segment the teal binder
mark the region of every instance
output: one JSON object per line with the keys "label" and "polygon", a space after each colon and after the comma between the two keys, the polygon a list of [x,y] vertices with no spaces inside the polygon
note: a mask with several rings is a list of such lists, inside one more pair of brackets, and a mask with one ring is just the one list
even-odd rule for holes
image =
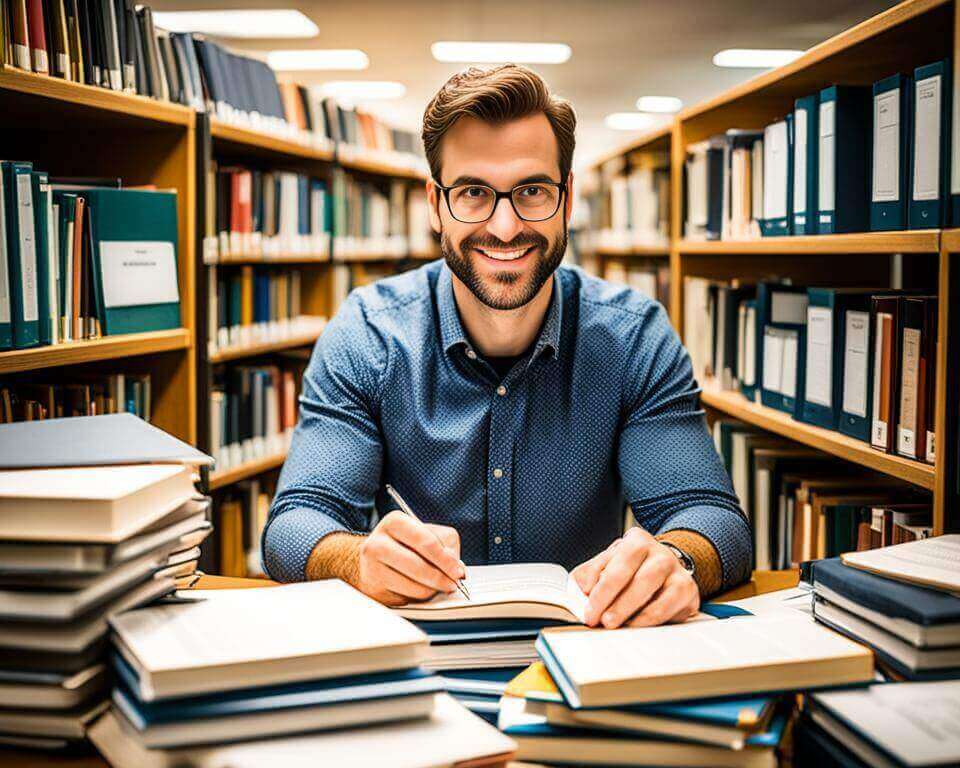
{"label": "teal binder", "polygon": [[[807,292],[806,287],[774,283],[759,283],[757,289],[757,303],[756,376],[762,404],[795,415],[803,398],[805,364],[805,331]],[[796,344],[796,367],[793,382],[793,396],[767,386],[776,376],[765,371],[767,335],[767,328],[774,328],[786,347],[785,336],[790,336]]]}
{"label": "teal binder", "polygon": [[10,271],[8,261],[8,249],[6,215],[6,199],[4,174],[0,171],[0,350],[7,349],[13,347],[12,302],[10,286]]}
{"label": "teal binder", "polygon": [[44,172],[33,172],[31,176],[32,182],[32,196],[34,211],[34,225],[36,248],[37,299],[39,318],[39,340],[41,345],[52,345],[56,338],[51,320],[51,304],[55,299],[50,288],[52,276],[56,274],[56,267],[51,258],[51,243],[49,235],[49,217],[51,210],[51,193],[48,174]]}
{"label": "teal binder", "polygon": [[911,229],[940,228],[949,225],[950,137],[952,126],[952,84],[950,59],[946,59],[915,69],[914,76],[913,135],[912,161],[913,171],[909,209],[909,225]]}
{"label": "teal binder", "polygon": [[871,88],[855,86],[832,86],[820,92],[819,131],[820,135],[818,185],[818,232],[822,234],[864,232],[869,230],[870,181],[869,176],[871,152]]}
{"label": "teal binder", "polygon": [[911,152],[913,144],[912,122],[913,118],[913,83],[911,78],[898,73],[873,84],[873,144],[871,184],[870,225],[872,231],[906,230],[908,218],[908,200],[911,187]]}
{"label": "teal binder", "polygon": [[6,218],[7,250],[11,306],[12,341],[15,348],[25,348],[39,345],[39,314],[37,290],[37,265],[32,192],[32,163],[24,162],[2,161],[2,169]]}
{"label": "teal binder", "polygon": [[101,188],[77,193],[86,199],[92,240],[93,274],[95,302],[102,335],[110,335],[180,328],[180,306],[177,277],[177,194],[169,192]]}
{"label": "teal binder", "polygon": [[60,278],[59,282],[58,307],[58,314],[61,324],[61,335],[64,340],[72,339],[72,329],[70,325],[72,293],[72,227],[75,223],[77,194],[73,193],[53,191],[53,200],[59,205],[59,253],[57,254]]}
{"label": "teal binder", "polygon": [[766,127],[764,134],[764,185],[768,184],[773,177],[772,165],[778,164],[777,169],[784,168],[783,177],[784,182],[785,208],[783,215],[779,215],[767,217],[767,211],[764,212],[765,218],[760,222],[762,235],[766,237],[791,235],[793,231],[792,223],[793,195],[793,116],[791,112],[785,119]]}
{"label": "teal binder", "polygon": [[794,113],[793,228],[793,235],[817,235],[817,214],[819,129],[818,125],[819,113],[818,94],[812,94],[796,100]]}

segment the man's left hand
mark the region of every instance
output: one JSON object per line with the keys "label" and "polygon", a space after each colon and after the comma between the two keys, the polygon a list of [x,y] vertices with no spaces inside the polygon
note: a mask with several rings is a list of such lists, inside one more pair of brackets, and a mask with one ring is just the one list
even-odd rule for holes
{"label": "man's left hand", "polygon": [[633,528],[602,552],[574,569],[572,575],[588,599],[585,622],[589,626],[602,626],[610,629],[622,626],[641,627],[682,621],[698,613],[700,602],[699,589],[691,574],[685,569],[675,553],[641,528]]}

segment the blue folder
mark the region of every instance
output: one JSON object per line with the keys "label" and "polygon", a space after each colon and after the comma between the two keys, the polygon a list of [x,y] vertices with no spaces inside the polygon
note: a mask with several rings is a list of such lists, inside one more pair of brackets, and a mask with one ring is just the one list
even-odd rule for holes
{"label": "blue folder", "polygon": [[819,159],[818,232],[822,234],[864,232],[869,229],[871,148],[871,88],[856,86],[832,86],[820,91],[820,136]]}
{"label": "blue folder", "polygon": [[[913,164],[914,169],[909,208],[909,225],[911,229],[939,228],[949,225],[949,195],[951,150],[950,141],[952,129],[952,71],[950,59],[945,59],[916,69],[914,73]],[[925,149],[930,150],[935,145],[937,165],[933,178],[918,179],[926,165],[918,155]],[[923,119],[923,115],[928,115],[928,109],[936,111],[932,118],[932,124]],[[938,130],[938,143],[932,144],[930,130]]]}
{"label": "blue folder", "polygon": [[794,116],[794,157],[793,180],[794,185],[793,204],[793,235],[812,235],[817,233],[817,213],[819,129],[818,125],[819,111],[818,94],[814,93],[796,100]]}
{"label": "blue folder", "polygon": [[569,622],[541,619],[471,619],[454,621],[415,621],[414,623],[429,636],[431,644],[447,644],[504,640],[534,639],[543,628],[568,625]]}
{"label": "blue folder", "polygon": [[[870,226],[873,231],[903,230],[907,228],[908,212],[908,202],[911,186],[911,165],[913,141],[912,123],[913,117],[913,83],[910,77],[898,73],[873,84],[873,158],[872,189],[870,211]],[[880,151],[896,153],[884,158],[880,158]],[[884,173],[877,166],[883,162],[888,170]]]}

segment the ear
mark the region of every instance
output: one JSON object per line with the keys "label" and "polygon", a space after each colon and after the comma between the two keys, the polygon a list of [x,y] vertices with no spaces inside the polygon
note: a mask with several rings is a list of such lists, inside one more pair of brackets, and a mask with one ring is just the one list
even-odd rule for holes
{"label": "ear", "polygon": [[571,217],[574,197],[574,175],[572,169],[568,174],[566,188],[566,197],[564,202],[566,219],[569,223]]}
{"label": "ear", "polygon": [[438,234],[441,232],[441,222],[439,214],[439,207],[441,192],[437,187],[433,179],[426,180],[426,187],[428,202],[428,213],[430,225],[433,231]]}

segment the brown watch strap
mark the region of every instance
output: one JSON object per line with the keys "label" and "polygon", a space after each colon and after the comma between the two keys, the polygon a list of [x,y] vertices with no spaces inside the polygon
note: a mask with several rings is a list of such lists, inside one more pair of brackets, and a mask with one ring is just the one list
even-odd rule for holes
{"label": "brown watch strap", "polygon": [[655,537],[661,541],[668,542],[680,549],[692,559],[695,565],[694,577],[703,598],[718,592],[722,585],[722,565],[718,554],[712,543],[701,535],[689,530],[677,529]]}

